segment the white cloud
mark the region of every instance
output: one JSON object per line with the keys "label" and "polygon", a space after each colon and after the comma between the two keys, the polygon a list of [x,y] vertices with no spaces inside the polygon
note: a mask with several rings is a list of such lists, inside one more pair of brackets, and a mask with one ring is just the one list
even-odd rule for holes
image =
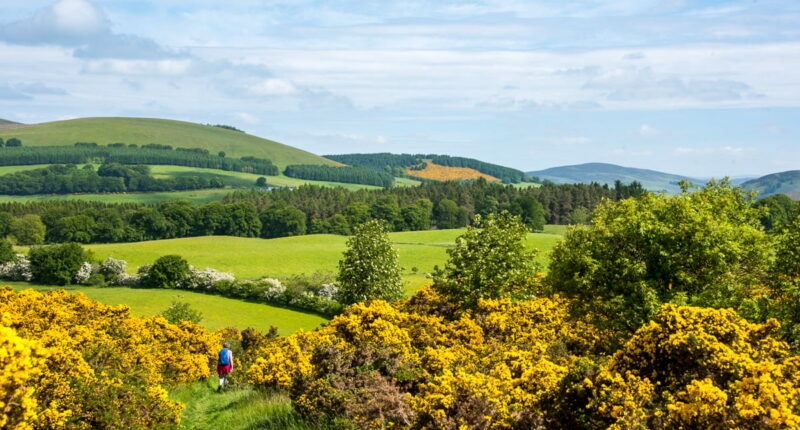
{"label": "white cloud", "polygon": [[0,32],[0,39],[19,44],[49,44],[73,46],[87,41],[94,37],[106,33],[109,27],[109,23],[102,11],[90,2],[85,0],[60,0],[54,4],[39,10],[30,18],[8,24]]}
{"label": "white cloud", "polygon": [[269,78],[249,87],[250,90],[253,94],[263,96],[283,96],[295,93],[297,89],[292,83],[286,80],[273,78]]}
{"label": "white cloud", "polygon": [[752,152],[752,150],[742,147],[736,147],[728,145],[720,147],[696,147],[692,148],[688,147],[681,147],[675,148],[674,153],[678,155],[694,156],[699,155],[722,155],[735,156],[742,155],[748,152]]}
{"label": "white cloud", "polygon": [[193,61],[189,59],[147,60],[104,59],[102,60],[93,60],[87,61],[84,67],[85,71],[90,73],[105,74],[140,75],[180,76],[186,74],[192,69]]}
{"label": "white cloud", "polygon": [[260,122],[259,118],[254,115],[244,112],[238,112],[234,114],[236,118],[246,123],[251,124],[256,124]]}
{"label": "white cloud", "polygon": [[652,126],[648,124],[642,124],[637,130],[637,135],[644,137],[655,137],[663,135],[664,133],[663,131]]}

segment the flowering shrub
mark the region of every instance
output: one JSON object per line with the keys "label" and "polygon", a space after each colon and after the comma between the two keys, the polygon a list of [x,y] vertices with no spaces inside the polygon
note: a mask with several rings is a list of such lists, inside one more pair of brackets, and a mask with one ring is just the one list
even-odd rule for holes
{"label": "flowering shrub", "polygon": [[[18,406],[7,409],[1,419],[11,422],[22,419],[25,425],[20,428],[162,428],[178,424],[181,405],[169,399],[161,384],[195,381],[207,377],[219,342],[219,337],[192,323],[170,324],[161,317],[145,318],[132,317],[126,306],[111,307],[97,303],[80,294],[70,294],[64,291],[41,293],[30,290],[15,293],[7,287],[0,289],[0,356],[3,371],[12,371],[13,376],[0,378],[0,399],[17,399]],[[3,354],[3,350],[13,350],[13,354]],[[12,425],[0,425],[4,429]]]}
{"label": "flowering shrub", "polygon": [[176,288],[183,289],[209,291],[213,290],[216,284],[220,282],[226,282],[231,283],[235,281],[234,275],[226,272],[220,272],[211,268],[207,268],[201,271],[189,265],[189,272],[187,276],[177,284]]}
{"label": "flowering shrub", "polygon": [[7,262],[0,265],[0,279],[3,279],[13,281],[31,281],[33,278],[33,274],[30,267],[30,261],[24,254],[16,254],[16,260]]}
{"label": "flowering shrub", "polygon": [[95,271],[95,267],[92,263],[88,262],[84,262],[73,277],[73,283],[80,284],[86,282],[91,276]]}
{"label": "flowering shrub", "polygon": [[261,387],[288,390],[298,411],[317,421],[344,419],[359,428],[644,428],[797,428],[800,424],[800,358],[790,354],[788,346],[772,336],[777,324],[750,324],[731,311],[665,305],[651,323],[638,330],[618,352],[608,357],[606,339],[612,337],[580,318],[571,317],[569,302],[557,296],[517,302],[505,298],[479,299],[474,309],[453,316],[448,298],[427,287],[410,299],[392,304],[381,301],[354,304],[321,329],[278,339],[264,345],[247,373],[251,382]]}
{"label": "flowering shrub", "polygon": [[113,280],[124,274],[127,266],[127,262],[123,260],[116,259],[109,257],[99,266],[99,273],[106,277],[107,280]]}

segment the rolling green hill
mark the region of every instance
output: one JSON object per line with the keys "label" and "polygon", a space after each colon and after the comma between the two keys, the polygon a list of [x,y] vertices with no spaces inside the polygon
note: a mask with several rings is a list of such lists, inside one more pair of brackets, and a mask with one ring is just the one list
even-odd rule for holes
{"label": "rolling green hill", "polygon": [[9,125],[20,124],[18,123],[13,121],[2,119],[0,119],[0,126],[3,125]]}
{"label": "rolling green hill", "polygon": [[661,191],[669,193],[676,193],[681,191],[677,183],[683,179],[687,179],[698,186],[706,181],[645,169],[633,168],[604,163],[587,163],[585,164],[554,167],[545,170],[525,172],[530,176],[536,176],[543,180],[549,180],[557,184],[568,183],[589,183],[594,182],[612,185],[617,179],[626,184],[634,181],[640,182],[644,188],[653,191]]}
{"label": "rolling green hill", "polygon": [[800,199],[800,170],[793,170],[768,175],[745,182],[741,185],[745,190],[752,191],[758,191],[760,197],[764,197],[776,194],[785,194],[795,200]]}
{"label": "rolling green hill", "polygon": [[16,137],[22,140],[24,146],[72,145],[76,142],[93,142],[104,145],[117,142],[142,145],[152,143],[170,145],[174,147],[203,148],[215,153],[222,151],[233,157],[251,156],[269,159],[281,169],[290,164],[338,165],[335,162],[305,151],[286,145],[240,132],[212,126],[172,120],[141,118],[109,118],[88,118],[51,122],[0,130],[0,137],[5,139]]}

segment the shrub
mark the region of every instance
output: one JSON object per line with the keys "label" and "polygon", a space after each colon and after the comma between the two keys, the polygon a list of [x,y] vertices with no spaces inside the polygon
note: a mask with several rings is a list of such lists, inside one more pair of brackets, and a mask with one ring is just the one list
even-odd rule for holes
{"label": "shrub", "polygon": [[147,273],[142,282],[143,286],[151,288],[176,288],[185,280],[189,273],[189,265],[183,258],[177,255],[167,255],[158,258],[152,266],[147,269]]}
{"label": "shrub", "polygon": [[14,262],[16,259],[16,254],[10,242],[4,239],[0,239],[0,264],[6,264],[4,263]]}
{"label": "shrub", "polygon": [[355,235],[347,240],[347,248],[342,259],[339,263],[339,273],[337,279],[340,285],[338,294],[340,303],[347,304],[373,299],[393,300],[402,297],[402,288],[397,252],[392,246],[387,234],[385,225],[382,221],[372,220],[360,225],[355,228]]}
{"label": "shrub", "polygon": [[490,214],[487,218],[475,217],[474,225],[467,228],[467,231],[457,238],[455,247],[447,250],[449,258],[444,268],[435,270],[433,288],[469,308],[476,306],[480,298],[497,298],[508,295],[520,297],[532,297],[536,290],[539,268],[534,260],[536,253],[526,249],[527,228],[520,220],[506,212],[499,215]]}
{"label": "shrub", "polygon": [[716,307],[759,307],[752,299],[770,264],[770,245],[760,224],[760,210],[753,208],[750,196],[726,181],[710,181],[703,190],[691,193],[686,190],[679,195],[646,194],[639,198],[605,203],[599,206],[592,215],[592,225],[569,228],[563,240],[552,251],[548,279],[556,291],[578,299],[575,303],[577,312],[595,312],[600,319],[616,328],[633,331],[652,318],[663,303],[671,302]]}
{"label": "shrub", "polygon": [[183,302],[173,301],[167,309],[160,313],[167,321],[173,324],[176,324],[181,321],[188,321],[197,324],[202,320],[202,312],[192,308],[189,303]]}
{"label": "shrub", "polygon": [[75,243],[68,243],[55,245],[36,247],[32,248],[29,255],[31,272],[34,280],[40,283],[58,285],[67,285],[75,282],[75,276],[86,262],[92,259],[91,253],[85,250],[79,245]]}

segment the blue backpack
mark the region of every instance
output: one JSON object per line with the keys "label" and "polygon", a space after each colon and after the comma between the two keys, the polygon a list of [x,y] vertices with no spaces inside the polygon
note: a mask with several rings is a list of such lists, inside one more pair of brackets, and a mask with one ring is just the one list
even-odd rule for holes
{"label": "blue backpack", "polygon": [[218,356],[218,361],[220,365],[226,365],[231,364],[229,360],[229,354],[227,349],[223,349],[219,351]]}

